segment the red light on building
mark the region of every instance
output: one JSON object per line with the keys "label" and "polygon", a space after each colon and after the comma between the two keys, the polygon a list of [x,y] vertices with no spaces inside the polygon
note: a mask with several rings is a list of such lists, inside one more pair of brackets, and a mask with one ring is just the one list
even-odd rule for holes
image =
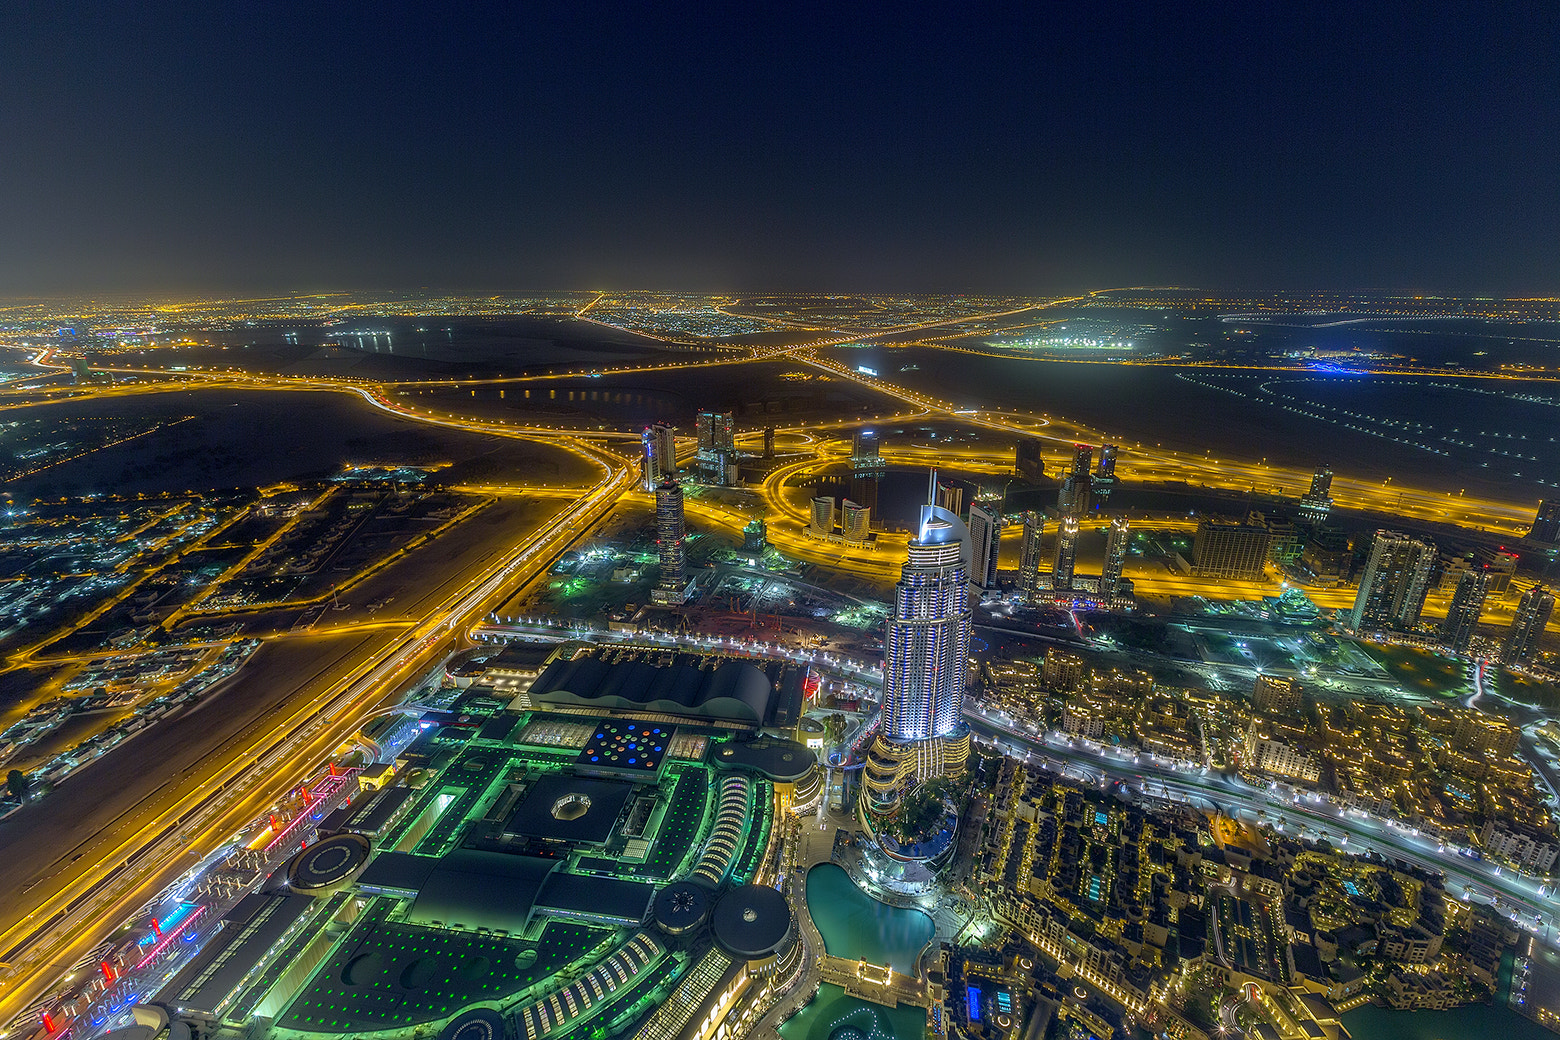
{"label": "red light on building", "polygon": [[162,932],[159,921],[155,918],[152,918],[151,925],[155,935],[160,938],[162,936]]}
{"label": "red light on building", "polygon": [[56,1032],[57,1028],[52,1016],[47,1012],[42,1012],[42,1021],[48,1033],[52,1034]]}
{"label": "red light on building", "polygon": [[117,976],[113,967],[107,960],[100,962],[100,967],[105,979],[109,984],[116,980]]}

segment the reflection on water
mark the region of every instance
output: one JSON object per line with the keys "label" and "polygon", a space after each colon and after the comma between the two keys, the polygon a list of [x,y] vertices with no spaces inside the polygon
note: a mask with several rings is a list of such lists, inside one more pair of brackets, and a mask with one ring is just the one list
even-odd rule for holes
{"label": "reflection on water", "polygon": [[1560,485],[1560,453],[1550,441],[1560,409],[1554,383],[1457,379],[1447,376],[1329,376],[1291,372],[1210,374],[1210,370],[998,359],[915,348],[853,351],[849,361],[892,368],[914,361],[919,369],[899,375],[896,382],[964,404],[1020,408],[1082,421],[1134,442],[1246,459],[1255,456],[1304,470],[1327,460],[1348,476],[1381,479],[1412,474],[1414,486],[1527,493],[1539,498]]}
{"label": "reflection on water", "polygon": [[849,1035],[849,1030],[854,1029],[863,1037],[872,1037],[878,1040],[919,1040],[925,1030],[925,1014],[920,1009],[910,1006],[887,1008],[847,996],[841,987],[824,983],[812,1001],[797,1014],[779,1028],[782,1040],[831,1040],[835,1037]]}
{"label": "reflection on water", "polygon": [[1502,958],[1497,978],[1497,994],[1491,1003],[1468,1005],[1446,1011],[1400,1011],[1369,1005],[1343,1015],[1341,1020],[1352,1035],[1360,1040],[1481,1040],[1497,1036],[1504,1040],[1552,1040],[1552,1033],[1514,1011],[1507,1004],[1512,978],[1514,956],[1509,949]]}
{"label": "reflection on water", "polygon": [[916,958],[935,932],[931,919],[920,911],[893,907],[877,902],[858,889],[843,869],[833,864],[822,864],[809,871],[807,878],[807,903],[809,912],[823,938],[828,954],[853,960],[864,959],[875,964],[886,965],[903,974],[915,974]]}
{"label": "reflection on water", "polygon": [[1501,1040],[1554,1040],[1554,1034],[1501,1004],[1466,1006],[1445,1011],[1400,1011],[1369,1005],[1343,1015],[1341,1021],[1353,1036],[1362,1040],[1486,1040],[1497,1037]]}

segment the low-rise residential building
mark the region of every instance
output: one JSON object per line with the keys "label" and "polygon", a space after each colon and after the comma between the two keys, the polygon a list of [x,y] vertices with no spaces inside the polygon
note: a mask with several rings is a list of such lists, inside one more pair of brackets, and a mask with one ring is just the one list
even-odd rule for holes
{"label": "low-rise residential building", "polygon": [[1485,824],[1479,835],[1479,842],[1488,854],[1531,872],[1545,874],[1552,872],[1560,850],[1549,835],[1525,828],[1508,826],[1490,818]]}

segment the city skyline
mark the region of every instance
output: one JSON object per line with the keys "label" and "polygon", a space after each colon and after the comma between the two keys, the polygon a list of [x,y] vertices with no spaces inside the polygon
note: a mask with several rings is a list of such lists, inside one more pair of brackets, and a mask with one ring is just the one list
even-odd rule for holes
{"label": "city skyline", "polygon": [[0,731],[0,1040],[1472,1040],[1560,1035],[1560,95],[1553,82],[1560,7],[1511,3],[687,7],[647,4],[193,6],[156,1],[0,10]]}
{"label": "city skyline", "polygon": [[[8,627],[0,868],[11,881],[0,912],[21,966],[0,980],[0,1012],[30,1040],[136,1022],[162,1040],[190,1021],[215,1022],[219,1040],[387,1030],[401,1040],[478,1021],[552,1039],[593,1022],[607,1036],[781,1036],[834,1007],[911,1040],[1004,1006],[1009,1021],[1107,1023],[1145,1014],[1197,1038],[1233,999],[1259,1019],[1284,1000],[1321,1031],[1366,1009],[1447,1008],[1492,992],[1500,952],[1550,948],[1560,815],[1548,728],[1560,718],[1551,590],[1560,546],[1541,424],[1555,378],[1540,349],[1499,338],[1551,319],[1544,302],[1139,292],[1072,299],[563,293],[518,297],[288,297],[263,301],[20,307],[0,322],[7,502],[0,528]],[[363,997],[424,969],[356,950],[405,943],[408,926],[434,944],[405,955],[491,987],[497,1009],[405,993],[395,1012]],[[823,900],[827,886],[870,916],[916,913],[936,942],[907,951],[850,947]],[[1049,976],[982,960],[1011,944],[1063,962],[1087,988],[1047,1010]],[[469,942],[536,944],[563,967],[535,978],[528,956],[444,953]],[[1332,929],[1376,965],[1370,982],[1331,954]],[[101,927],[80,925],[70,907],[119,899]],[[1378,922],[1343,883],[1398,901]],[[1129,882],[1146,856],[1162,858],[1171,881]],[[1217,952],[1245,914],[1258,946]],[[1100,933],[1095,919],[1136,914],[1143,932]],[[1215,875],[1187,866],[1217,845],[1225,858]],[[275,928],[297,936],[306,956],[279,955]],[[69,858],[88,840],[133,854]],[[96,973],[54,969],[101,948]],[[190,842],[211,856],[184,878]]]}

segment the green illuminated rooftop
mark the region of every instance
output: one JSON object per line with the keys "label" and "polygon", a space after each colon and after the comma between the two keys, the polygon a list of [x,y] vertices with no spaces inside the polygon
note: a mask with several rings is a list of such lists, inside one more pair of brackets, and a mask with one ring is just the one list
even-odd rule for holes
{"label": "green illuminated rooftop", "polygon": [[[457,1017],[479,1006],[507,1020],[513,1036],[620,1037],[665,1001],[710,941],[694,932],[681,939],[661,932],[606,896],[617,889],[653,892],[656,885],[688,875],[703,855],[716,819],[723,772],[701,762],[669,757],[660,771],[640,777],[592,776],[574,747],[513,744],[532,718],[566,724],[580,716],[518,716],[507,738],[483,737],[465,720],[431,729],[419,750],[420,785],[401,818],[374,838],[376,854],[331,905],[333,910],[286,945],[291,963],[268,970],[251,1006],[275,1015],[272,1037],[371,1035],[389,1038],[432,1037]],[[447,902],[450,871],[484,870],[511,862],[508,853],[538,865],[557,862],[525,910],[511,889],[476,889],[460,904],[460,927],[440,923],[424,904]],[[770,784],[746,778],[747,820],[729,872],[730,884],[750,879],[770,834]],[[569,825],[592,817],[576,803],[588,795],[600,817],[588,842],[569,838]],[[482,920],[490,906],[505,909],[504,919]],[[505,884],[484,874],[473,884]],[[706,742],[683,743],[703,753]]]}
{"label": "green illuminated rooftop", "polygon": [[484,933],[427,928],[385,920],[394,907],[393,900],[378,900],[327,959],[277,1024],[282,1028],[307,1032],[343,1033],[380,1030],[441,1020],[473,1003],[515,997],[546,982],[560,970],[581,962],[589,952],[615,938],[614,931],[569,922],[549,921],[535,939],[500,937]]}

